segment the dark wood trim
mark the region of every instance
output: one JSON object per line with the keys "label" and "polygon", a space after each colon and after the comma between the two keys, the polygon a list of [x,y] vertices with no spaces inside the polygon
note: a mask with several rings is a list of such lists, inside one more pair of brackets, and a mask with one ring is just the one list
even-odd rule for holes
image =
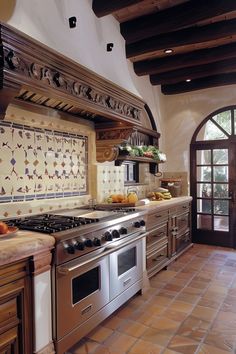
{"label": "dark wood trim", "polygon": [[229,36],[235,35],[236,31],[236,20],[230,20],[226,21],[223,21],[216,23],[199,27],[189,28],[170,33],[162,34],[158,36],[155,36],[126,45],[126,53],[127,57],[131,59],[134,58],[136,62],[139,56],[168,48],[172,48],[173,49],[182,46],[189,46],[195,44],[204,42],[208,42]]}
{"label": "dark wood trim", "polygon": [[[199,125],[196,129],[192,137],[190,145],[191,144],[202,143],[197,141],[196,140],[197,136],[199,132],[204,125],[209,119],[222,112],[226,111],[231,110],[231,111],[236,109],[236,105],[232,105],[230,106],[222,107],[222,108],[215,110],[217,111],[212,112],[205,118],[204,119]],[[222,143],[226,143],[222,140],[218,140],[220,141],[217,141],[217,144],[221,142]],[[205,144],[209,141],[203,141],[205,146]],[[209,143],[211,143],[210,140]]]}
{"label": "dark wood trim", "polygon": [[193,26],[199,22],[204,20],[211,19],[220,15],[232,12],[236,10],[236,2],[233,0],[207,0],[209,1],[201,0],[196,1],[191,1],[157,12],[154,14],[143,16],[133,20],[125,22],[121,24],[121,33],[128,44],[159,35],[163,33],[172,32],[188,26]]}
{"label": "dark wood trim", "polygon": [[221,74],[232,73],[236,71],[236,57],[227,60],[217,61],[212,63],[184,68],[179,69],[165,72],[152,75],[150,75],[150,80],[153,85],[164,85],[173,84],[184,81],[188,79],[195,79],[207,77]]}
{"label": "dark wood trim", "polygon": [[134,62],[134,67],[135,73],[139,76],[145,75],[156,74],[173,70],[195,66],[205,64],[212,63],[236,57],[236,43],[232,43],[226,45],[220,46],[215,48],[205,49],[194,51],[184,54],[175,55],[163,58],[156,59],[152,60],[147,60]]}
{"label": "dark wood trim", "polygon": [[[96,121],[96,117],[102,117],[112,121],[116,120],[131,124],[141,125],[140,121],[140,117],[144,108],[145,102],[140,98],[73,61],[15,29],[7,25],[0,24],[0,42],[2,46],[2,51],[4,59],[0,64],[0,77],[1,99],[0,106],[2,117],[4,111],[12,96],[21,100],[33,102],[35,104],[41,105],[77,115],[84,114],[85,118],[88,117]],[[6,102],[3,108],[2,102]]]}
{"label": "dark wood trim", "polygon": [[92,7],[93,10],[97,17],[101,17],[105,16],[114,12],[125,8],[143,1],[144,0],[108,0],[110,1],[104,0],[93,0]]}
{"label": "dark wood trim", "polygon": [[209,88],[217,87],[221,86],[230,85],[236,84],[236,73],[232,73],[228,74],[225,74],[207,77],[200,79],[193,80],[190,82],[186,82],[169,85],[162,85],[161,88],[162,93],[167,95],[183,93],[198,90]]}

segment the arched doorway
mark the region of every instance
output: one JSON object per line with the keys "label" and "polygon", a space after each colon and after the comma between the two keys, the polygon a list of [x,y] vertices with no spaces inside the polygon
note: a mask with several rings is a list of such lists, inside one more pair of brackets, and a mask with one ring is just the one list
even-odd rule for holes
{"label": "arched doorway", "polygon": [[230,106],[214,112],[204,119],[195,132],[192,139],[190,149],[190,189],[193,200],[193,216],[192,220],[193,236],[193,242],[211,244],[229,247],[236,247],[236,106]]}

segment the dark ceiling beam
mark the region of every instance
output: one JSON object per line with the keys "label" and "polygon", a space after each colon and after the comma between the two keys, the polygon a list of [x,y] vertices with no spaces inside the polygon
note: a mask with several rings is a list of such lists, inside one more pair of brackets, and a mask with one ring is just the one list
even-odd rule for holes
{"label": "dark ceiling beam", "polygon": [[129,59],[136,58],[141,55],[152,53],[159,50],[163,50],[167,48],[174,48],[192,45],[199,43],[208,42],[215,40],[229,37],[236,34],[236,21],[234,18],[233,20],[223,21],[205,26],[189,28],[174,32],[160,35],[153,37],[134,43],[126,45],[126,54]]}
{"label": "dark ceiling beam", "polygon": [[163,33],[176,31],[182,28],[192,26],[197,23],[204,20],[211,19],[220,15],[229,13],[236,10],[236,0],[199,0],[197,1],[190,1],[161,11],[154,14],[148,15],[129,21],[122,23],[120,27],[121,29],[121,33],[125,39],[127,44],[135,42],[143,39],[162,34]]}
{"label": "dark ceiling beam", "polygon": [[138,76],[156,74],[182,68],[205,64],[236,57],[236,43],[232,43],[230,44],[224,45],[217,47],[208,49],[204,49],[195,51],[189,53],[170,56],[163,58],[148,60],[139,61],[133,63],[135,72]]}
{"label": "dark ceiling beam", "polygon": [[236,57],[233,58],[217,62],[196,66],[174,70],[153,75],[150,76],[150,80],[153,85],[173,84],[178,82],[185,81],[188,79],[197,79],[203,77],[213,76],[232,72],[236,72]]}
{"label": "dark ceiling beam", "polygon": [[236,84],[236,73],[228,73],[230,74],[225,74],[213,76],[205,77],[207,78],[197,79],[190,82],[184,82],[176,84],[168,85],[163,85],[161,86],[161,90],[163,94],[168,95],[184,93],[203,89],[216,87],[229,85]]}
{"label": "dark ceiling beam", "polygon": [[97,17],[102,17],[106,15],[110,14],[114,12],[125,8],[143,1],[144,0],[93,0],[92,6],[93,10]]}

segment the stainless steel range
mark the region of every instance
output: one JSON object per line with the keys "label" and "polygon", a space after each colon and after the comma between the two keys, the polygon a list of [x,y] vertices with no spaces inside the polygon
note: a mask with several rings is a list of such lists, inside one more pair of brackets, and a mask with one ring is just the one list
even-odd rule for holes
{"label": "stainless steel range", "polygon": [[53,284],[53,296],[54,338],[57,354],[63,354],[74,344],[136,293],[142,289],[142,282],[144,262],[144,240],[146,228],[146,212],[132,209],[114,211],[83,209],[72,209],[51,213],[27,217],[8,221],[9,224],[17,226],[21,229],[30,230],[51,234],[55,237],[56,242],[52,280]]}

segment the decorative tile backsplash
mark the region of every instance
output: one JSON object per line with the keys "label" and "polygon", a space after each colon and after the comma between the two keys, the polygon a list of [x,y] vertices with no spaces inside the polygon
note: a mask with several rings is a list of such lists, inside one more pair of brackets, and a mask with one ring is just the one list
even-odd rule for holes
{"label": "decorative tile backsplash", "polygon": [[77,134],[65,133],[43,129],[35,128],[10,122],[2,121],[0,126],[0,203],[22,201],[26,201],[44,199],[52,199],[66,197],[80,196],[88,193],[88,140],[86,136],[81,136]]}

